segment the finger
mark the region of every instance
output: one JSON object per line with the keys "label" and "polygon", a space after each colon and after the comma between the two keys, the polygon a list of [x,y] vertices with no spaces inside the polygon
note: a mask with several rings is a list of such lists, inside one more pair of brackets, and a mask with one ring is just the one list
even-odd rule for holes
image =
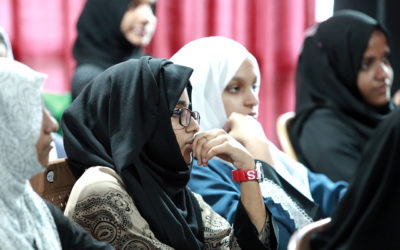
{"label": "finger", "polygon": [[202,165],[201,156],[201,148],[203,144],[207,142],[207,137],[203,135],[196,138],[195,139],[192,145],[192,149],[194,157],[197,159],[199,165]]}
{"label": "finger", "polygon": [[227,141],[223,143],[215,146],[210,149],[207,156],[209,160],[213,157],[217,156],[231,163],[238,169],[253,169],[254,167],[254,159],[248,154],[244,151],[237,148],[233,146],[230,142]]}
{"label": "finger", "polygon": [[199,165],[204,165],[203,161],[202,160],[202,153],[203,144],[208,143],[206,142],[210,140],[213,138],[218,136],[222,134],[227,134],[221,129],[216,129],[214,130],[209,131],[196,135],[196,136],[194,140],[192,149],[195,156]]}
{"label": "finger", "polygon": [[232,153],[232,149],[231,146],[228,141],[225,141],[224,143],[218,144],[209,149],[206,156],[206,160],[212,159],[213,157],[217,156],[232,163],[232,158],[230,154]]}
{"label": "finger", "polygon": [[208,165],[208,161],[212,158],[207,157],[208,153],[210,149],[216,146],[224,143],[228,141],[227,135],[226,134],[222,134],[210,140],[203,144],[201,150],[201,162],[206,166]]}

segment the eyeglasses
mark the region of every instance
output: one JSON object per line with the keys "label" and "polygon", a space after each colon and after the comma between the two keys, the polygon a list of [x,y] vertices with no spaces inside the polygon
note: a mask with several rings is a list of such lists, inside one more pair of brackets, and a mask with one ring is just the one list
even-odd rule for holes
{"label": "eyeglasses", "polygon": [[193,119],[197,121],[198,124],[200,124],[200,116],[199,112],[195,111],[191,111],[190,109],[186,108],[180,108],[182,109],[177,109],[173,110],[173,115],[179,115],[179,122],[182,126],[186,128],[187,127],[190,125],[191,119],[193,116]]}

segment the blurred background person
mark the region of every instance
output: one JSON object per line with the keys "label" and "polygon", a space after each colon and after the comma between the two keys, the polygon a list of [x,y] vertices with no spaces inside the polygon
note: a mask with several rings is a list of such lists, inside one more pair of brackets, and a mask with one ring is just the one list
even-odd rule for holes
{"label": "blurred background person", "polygon": [[157,20],[155,16],[155,12],[156,0],[87,0],[87,1],[77,23],[77,38],[74,45],[73,51],[73,55],[77,63],[71,86],[72,100],[76,97],[89,81],[109,67],[115,64],[131,58],[138,58],[143,55],[142,47],[148,45],[152,38],[155,31]]}

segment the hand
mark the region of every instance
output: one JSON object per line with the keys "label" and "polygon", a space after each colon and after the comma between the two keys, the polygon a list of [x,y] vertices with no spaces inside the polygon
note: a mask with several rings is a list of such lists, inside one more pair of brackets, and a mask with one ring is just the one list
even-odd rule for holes
{"label": "hand", "polygon": [[228,119],[227,123],[225,124],[224,128],[231,136],[242,144],[251,154],[255,158],[266,162],[273,167],[275,166],[270,153],[269,147],[269,143],[271,143],[267,138],[261,125],[254,117],[233,112]]}
{"label": "hand", "polygon": [[214,129],[209,131],[208,131],[197,134],[194,139],[192,146],[193,152],[193,156],[196,157],[199,165],[207,166],[210,159],[217,156],[231,163],[238,169],[246,170],[255,168],[254,158],[252,156],[242,145],[223,130],[221,129]]}
{"label": "hand", "polygon": [[393,99],[393,102],[396,106],[400,106],[400,89],[398,90],[397,90],[393,96],[392,101]]}
{"label": "hand", "polygon": [[227,122],[224,127],[224,130],[228,132],[231,136],[237,140],[243,145],[247,147],[248,144],[257,143],[263,143],[268,142],[268,140],[261,125],[255,118],[248,115],[241,114],[233,112],[229,117]]}

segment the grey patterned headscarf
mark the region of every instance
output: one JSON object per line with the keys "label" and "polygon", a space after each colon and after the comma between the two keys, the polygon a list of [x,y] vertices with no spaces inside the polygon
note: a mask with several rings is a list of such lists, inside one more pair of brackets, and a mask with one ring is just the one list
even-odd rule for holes
{"label": "grey patterned headscarf", "polygon": [[53,219],[48,208],[43,201],[32,189],[28,180],[31,176],[39,172],[43,169],[39,162],[35,145],[40,135],[42,119],[41,87],[46,75],[34,71],[28,67],[16,61],[5,58],[0,58],[0,178],[0,248],[9,249],[61,249],[60,243]]}

